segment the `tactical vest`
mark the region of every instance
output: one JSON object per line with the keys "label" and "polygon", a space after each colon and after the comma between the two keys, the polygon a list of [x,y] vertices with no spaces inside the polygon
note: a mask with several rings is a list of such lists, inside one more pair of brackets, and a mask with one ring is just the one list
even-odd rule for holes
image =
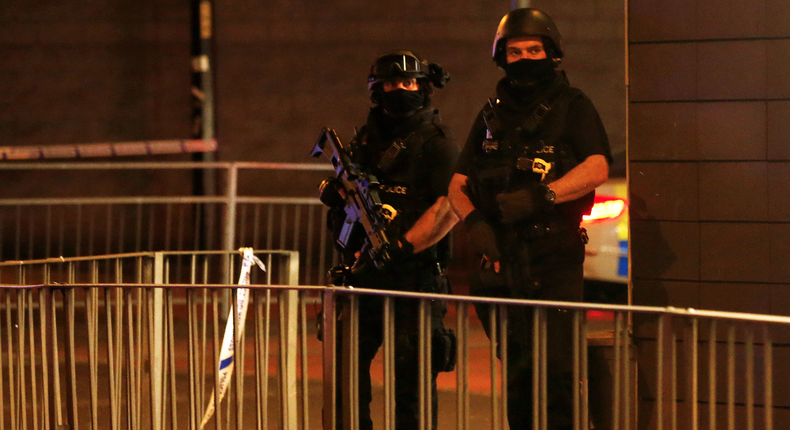
{"label": "tactical vest", "polygon": [[[369,172],[376,176],[380,184],[379,193],[382,202],[393,206],[398,212],[393,230],[404,235],[435,202],[424,183],[425,177],[430,174],[423,155],[424,144],[437,137],[448,137],[449,133],[446,127],[439,121],[434,109],[416,115],[423,115],[423,120],[415,125],[416,129],[407,134],[405,138],[387,142],[369,142],[370,134],[367,124],[361,128],[350,144],[353,160],[361,165]],[[449,252],[446,241],[442,241],[440,247],[425,253],[427,259],[443,259],[442,255]]]}
{"label": "tactical vest", "polygon": [[[564,85],[550,90],[530,107],[520,112],[506,108],[492,100],[483,112],[487,128],[487,135],[477,152],[474,169],[470,183],[473,202],[490,220],[499,220],[500,216],[495,198],[498,193],[527,188],[537,183],[549,183],[558,179],[580,163],[566,138],[568,108],[574,99],[582,95],[580,90]],[[594,199],[594,191],[574,201],[556,205],[551,213],[536,215],[535,219],[526,221],[545,221],[539,217],[562,218],[570,223],[580,221],[583,214],[589,213]]]}

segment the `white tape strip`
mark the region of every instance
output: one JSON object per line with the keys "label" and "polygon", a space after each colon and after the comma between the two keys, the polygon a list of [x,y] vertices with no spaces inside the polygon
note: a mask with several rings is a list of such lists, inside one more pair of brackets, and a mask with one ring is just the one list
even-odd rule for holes
{"label": "white tape strip", "polygon": [[66,158],[114,157],[182,153],[213,152],[217,150],[218,145],[216,140],[170,140],[123,142],[78,144],[38,146],[10,146],[0,147],[0,160],[22,160]]}
{"label": "white tape strip", "polygon": [[[226,325],[220,356],[218,367],[219,379],[219,398],[218,405],[222,400],[227,390],[234,367],[234,358],[233,315],[231,310]],[[241,248],[240,250],[243,254],[243,259],[239,278],[238,285],[249,285],[251,268],[253,263],[257,264],[264,272],[266,270],[265,266],[261,260],[254,256],[252,248]],[[236,319],[236,323],[240,328],[237,341],[241,339],[244,332],[249,295],[249,289],[245,288],[238,288],[237,293],[236,308],[237,312]],[[206,408],[200,427],[202,430],[213,415],[215,411],[215,393],[212,392],[211,398]]]}

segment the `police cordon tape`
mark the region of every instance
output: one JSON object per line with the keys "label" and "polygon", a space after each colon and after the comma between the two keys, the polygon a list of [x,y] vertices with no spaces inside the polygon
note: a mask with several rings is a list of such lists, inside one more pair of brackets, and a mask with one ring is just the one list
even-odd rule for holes
{"label": "police cordon tape", "polygon": [[[219,399],[216,403],[220,404],[227,390],[234,367],[234,346],[241,338],[244,330],[249,297],[249,289],[240,287],[237,291],[236,308],[236,323],[239,328],[238,338],[234,340],[233,309],[229,315],[225,329],[218,367],[219,378]],[[257,264],[262,270],[266,271],[264,263],[253,254],[253,248],[242,248],[238,250],[243,254],[243,258],[238,285],[249,285],[251,268],[253,263]],[[213,391],[199,427],[203,429],[215,412],[215,393]]]}
{"label": "police cordon tape", "polygon": [[38,146],[10,146],[0,147],[0,160],[25,160],[63,158],[83,158],[151,155],[183,153],[213,152],[217,150],[217,141],[212,139],[208,140],[167,140],[77,144]]}

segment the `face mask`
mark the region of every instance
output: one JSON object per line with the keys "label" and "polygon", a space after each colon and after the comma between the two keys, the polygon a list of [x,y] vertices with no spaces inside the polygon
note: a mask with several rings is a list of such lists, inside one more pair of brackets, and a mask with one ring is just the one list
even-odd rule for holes
{"label": "face mask", "polygon": [[512,63],[509,63],[503,66],[507,76],[511,78],[516,84],[526,86],[553,79],[555,75],[553,64],[553,60],[548,58],[538,60],[522,59]]}
{"label": "face mask", "polygon": [[402,89],[398,89],[382,93],[381,104],[385,111],[393,117],[404,116],[423,107],[425,102],[424,95],[419,91],[410,91]]}

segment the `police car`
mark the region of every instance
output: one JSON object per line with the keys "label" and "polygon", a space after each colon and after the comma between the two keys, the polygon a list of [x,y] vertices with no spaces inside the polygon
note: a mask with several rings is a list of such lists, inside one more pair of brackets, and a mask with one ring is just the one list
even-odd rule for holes
{"label": "police car", "polygon": [[627,183],[625,177],[610,177],[608,181],[596,189],[595,203],[590,215],[584,217],[581,226],[587,230],[589,239],[586,249],[586,256],[584,266],[584,276],[586,281],[603,283],[628,284],[628,260],[629,226],[627,203]]}

